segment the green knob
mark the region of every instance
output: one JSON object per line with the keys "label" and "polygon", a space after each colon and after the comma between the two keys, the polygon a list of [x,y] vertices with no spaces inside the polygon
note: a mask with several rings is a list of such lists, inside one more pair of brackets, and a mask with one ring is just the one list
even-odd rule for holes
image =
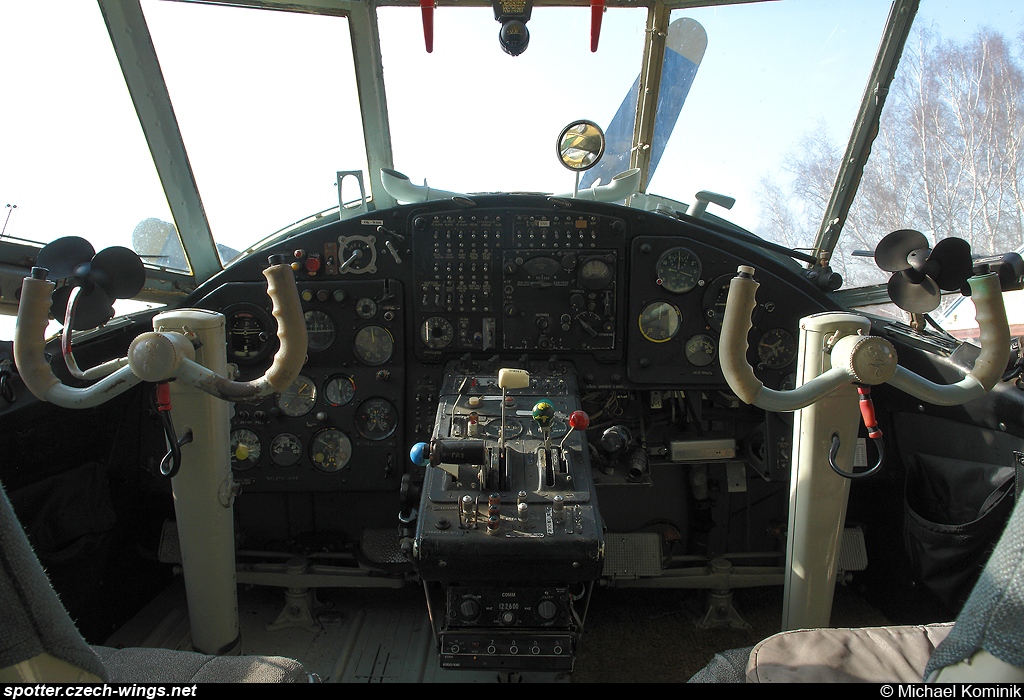
{"label": "green knob", "polygon": [[554,407],[548,401],[540,401],[533,407],[532,416],[541,429],[547,429],[550,425],[555,413]]}

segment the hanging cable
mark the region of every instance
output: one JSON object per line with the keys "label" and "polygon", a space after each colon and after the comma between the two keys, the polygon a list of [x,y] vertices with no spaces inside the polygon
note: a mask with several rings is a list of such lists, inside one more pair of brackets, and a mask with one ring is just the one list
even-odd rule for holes
{"label": "hanging cable", "polygon": [[181,447],[191,442],[193,437],[192,431],[189,429],[179,440],[176,436],[171,415],[171,406],[169,382],[161,382],[156,385],[156,402],[158,414],[160,416],[166,438],[169,445],[169,450],[161,461],[159,468],[161,474],[169,478],[175,477],[181,467]]}
{"label": "hanging cable", "polygon": [[13,404],[18,399],[14,388],[12,377],[14,369],[13,362],[6,358],[0,361],[0,394],[8,404]]}
{"label": "hanging cable", "polygon": [[868,432],[868,437],[873,440],[877,450],[877,461],[871,468],[862,472],[847,472],[838,467],[836,459],[840,446],[840,439],[838,434],[833,434],[831,446],[829,452],[829,464],[835,473],[845,478],[850,479],[862,478],[872,475],[880,469],[884,461],[884,443],[882,439],[882,432],[878,425],[871,395],[870,387],[864,386],[858,386],[859,404],[863,422]]}

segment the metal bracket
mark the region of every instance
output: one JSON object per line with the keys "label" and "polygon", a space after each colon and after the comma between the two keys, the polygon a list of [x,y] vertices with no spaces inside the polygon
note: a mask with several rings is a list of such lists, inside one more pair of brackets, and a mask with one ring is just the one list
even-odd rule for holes
{"label": "metal bracket", "polygon": [[[343,220],[367,213],[375,209],[370,197],[367,197],[363,178],[362,170],[353,170],[351,171],[336,171],[339,206],[339,218]],[[359,191],[359,198],[347,201],[344,195],[343,182],[348,176],[356,179]]]}

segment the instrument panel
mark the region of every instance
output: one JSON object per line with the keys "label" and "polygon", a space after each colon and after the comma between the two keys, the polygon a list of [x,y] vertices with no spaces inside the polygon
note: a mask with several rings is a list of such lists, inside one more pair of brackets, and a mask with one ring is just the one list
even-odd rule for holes
{"label": "instrument panel", "polygon": [[802,276],[797,266],[705,222],[598,203],[557,200],[535,195],[489,195],[406,206],[315,226],[233,266],[201,288],[193,305],[223,312],[227,323],[227,354],[242,381],[263,374],[277,348],[276,331],[259,265],[269,254],[284,252],[294,261],[310,349],[301,375],[289,390],[257,404],[236,404],[231,438],[232,462],[237,477],[249,491],[352,491],[395,490],[409,467],[408,448],[433,434],[436,406],[449,362],[491,363],[495,367],[539,361],[570,361],[577,370],[580,391],[728,391],[718,363],[719,337],[728,286],[739,264],[754,265],[760,285],[747,358],[765,385],[779,389],[793,384],[798,318],[835,307]]}
{"label": "instrument panel", "polygon": [[[399,280],[364,278],[298,282],[307,331],[308,355],[301,373],[287,390],[254,404],[236,404],[231,433],[231,463],[237,478],[248,491],[389,490],[397,484],[404,444],[398,435],[404,403],[405,365],[401,352],[405,345],[403,286]],[[255,282],[228,282],[204,298],[204,304],[224,306],[228,359],[238,367],[238,378],[246,381],[263,374],[277,348],[276,327],[263,286]]]}

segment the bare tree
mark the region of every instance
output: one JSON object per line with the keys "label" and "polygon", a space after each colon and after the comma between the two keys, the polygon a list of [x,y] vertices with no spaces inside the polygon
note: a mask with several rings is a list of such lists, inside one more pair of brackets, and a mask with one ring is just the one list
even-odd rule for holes
{"label": "bare tree", "polygon": [[[1024,237],[1024,34],[1011,43],[998,32],[985,29],[963,43],[944,41],[930,30],[918,30],[906,47],[904,59],[893,83],[880,126],[855,202],[845,223],[833,264],[850,286],[886,281],[887,274],[876,269],[871,258],[852,256],[853,251],[872,251],[882,236],[901,227],[922,230],[935,242],[951,235],[967,239],[977,254],[992,254],[1020,248]],[[794,240],[807,245],[816,233],[837,175],[842,146],[830,141],[823,125],[807,136],[784,165],[792,180],[786,186],[766,178],[761,183],[762,226],[756,232],[769,239],[793,245]]]}

